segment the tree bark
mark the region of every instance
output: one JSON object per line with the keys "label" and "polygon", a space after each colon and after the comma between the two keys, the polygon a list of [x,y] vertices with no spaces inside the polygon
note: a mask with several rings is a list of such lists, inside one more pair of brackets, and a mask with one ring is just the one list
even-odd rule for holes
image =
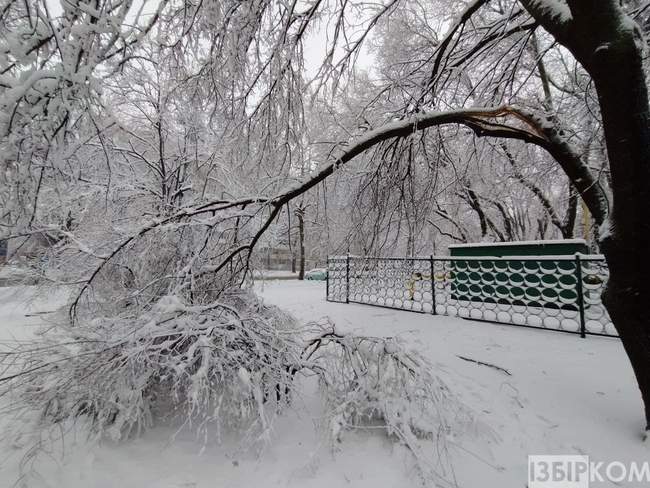
{"label": "tree bark", "polygon": [[648,251],[650,251],[650,217],[647,212],[650,196],[650,133],[647,89],[640,55],[631,38],[623,41],[624,46],[621,57],[601,54],[592,71],[600,103],[612,176],[613,204],[612,222],[610,226],[610,234],[602,240],[601,247],[606,257],[610,271],[610,279],[603,298],[612,319],[620,335],[638,380],[646,411],[646,430],[650,429],[650,307],[650,271]]}
{"label": "tree bark", "polygon": [[646,430],[650,429],[650,306],[650,260],[647,254],[650,249],[650,221],[647,211],[650,200],[650,112],[648,104],[648,93],[642,59],[642,36],[637,26],[622,10],[617,0],[566,0],[566,4],[557,4],[551,8],[539,0],[519,0],[537,21],[571,52],[592,77],[598,95],[611,173],[613,205],[608,229],[601,233],[601,248],[609,265],[610,276],[603,300],[618,331],[636,376],[645,407]]}
{"label": "tree bark", "polygon": [[296,259],[295,254],[293,250],[292,239],[291,213],[289,206],[289,203],[287,203],[287,219],[288,223],[287,232],[288,246],[291,258],[291,273],[296,273]]}
{"label": "tree bark", "polygon": [[568,196],[567,207],[561,230],[564,239],[570,239],[574,237],[574,229],[577,216],[578,198],[577,192],[570,184],[568,190],[569,195]]}
{"label": "tree bark", "polygon": [[298,280],[304,280],[305,270],[305,256],[304,233],[304,209],[300,208],[295,209],[295,214],[298,220],[299,236],[299,269]]}

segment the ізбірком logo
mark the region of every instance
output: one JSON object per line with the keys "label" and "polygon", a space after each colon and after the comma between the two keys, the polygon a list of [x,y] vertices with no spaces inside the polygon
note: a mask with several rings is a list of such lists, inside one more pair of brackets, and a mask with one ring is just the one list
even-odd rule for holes
{"label": "\u0456\u0437\u0431\u0456\u0440\u043a\u043e\u043c logo", "polygon": [[646,461],[640,462],[623,462],[619,461],[601,462],[590,461],[587,455],[530,455],[528,459],[528,488],[596,488],[598,483],[612,483],[617,484],[622,482],[635,483],[650,487],[650,462]]}
{"label": "\u0456\u0437\u0431\u0456\u0440\u043a\u043e\u043c logo", "polygon": [[589,460],[588,456],[578,455],[532,455],[528,457],[528,488],[589,488]]}

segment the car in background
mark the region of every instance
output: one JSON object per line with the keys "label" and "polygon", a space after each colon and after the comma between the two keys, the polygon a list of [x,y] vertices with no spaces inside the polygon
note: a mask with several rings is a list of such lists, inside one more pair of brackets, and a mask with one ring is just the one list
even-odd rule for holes
{"label": "car in background", "polygon": [[323,281],[327,279],[327,269],[323,268],[315,268],[305,273],[305,279],[308,280],[312,280]]}

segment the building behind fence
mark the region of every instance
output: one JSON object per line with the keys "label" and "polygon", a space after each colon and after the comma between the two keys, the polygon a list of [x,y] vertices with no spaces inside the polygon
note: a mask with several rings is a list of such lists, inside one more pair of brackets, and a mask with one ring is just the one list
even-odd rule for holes
{"label": "building behind fence", "polygon": [[327,301],[365,304],[438,315],[455,316],[476,320],[547,329],[586,335],[618,336],[600,298],[609,274],[603,256],[577,254],[570,257],[513,257],[501,258],[467,257],[387,258],[348,256],[328,258]]}

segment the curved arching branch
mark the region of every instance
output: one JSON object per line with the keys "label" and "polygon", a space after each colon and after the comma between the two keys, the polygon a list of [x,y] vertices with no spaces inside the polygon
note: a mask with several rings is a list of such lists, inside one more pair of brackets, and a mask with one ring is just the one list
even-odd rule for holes
{"label": "curved arching branch", "polygon": [[[405,137],[416,131],[442,125],[457,124],[470,128],[478,137],[492,137],[519,140],[543,148],[558,162],[571,182],[578,192],[599,225],[604,222],[608,212],[607,198],[601,186],[586,164],[582,162],[579,155],[563,137],[561,131],[557,129],[553,123],[529,111],[514,106],[502,106],[420,114],[391,123],[366,133],[347,147],[342,154],[306,181],[274,198],[273,203],[282,205],[320,183],[342,166],[357,156],[380,142],[397,137]],[[507,116],[513,118],[521,123],[523,127],[507,125],[504,120]]]}

